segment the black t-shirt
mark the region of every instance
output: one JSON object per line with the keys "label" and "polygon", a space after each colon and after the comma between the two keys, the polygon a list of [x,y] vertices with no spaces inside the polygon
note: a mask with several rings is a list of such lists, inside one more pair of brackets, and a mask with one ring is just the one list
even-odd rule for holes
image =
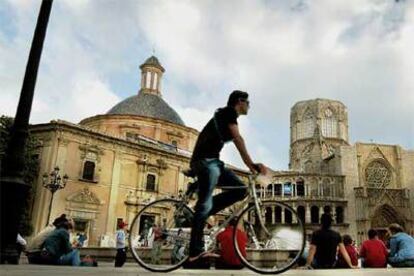
{"label": "black t-shirt", "polygon": [[[193,152],[192,158],[192,162],[195,161],[206,158],[219,158],[219,154],[223,147],[225,142],[231,141],[233,138],[230,133],[229,124],[237,124],[237,119],[238,115],[235,109],[231,107],[226,107],[218,109],[213,117],[207,124],[203,129],[199,135]],[[216,118],[216,123],[214,119],[214,118]]]}
{"label": "black t-shirt", "polygon": [[321,229],[316,231],[312,234],[312,238],[311,243],[317,247],[316,251],[315,256],[316,263],[318,268],[327,268],[331,267],[335,264],[337,249],[338,244],[342,242],[340,234],[330,229]]}

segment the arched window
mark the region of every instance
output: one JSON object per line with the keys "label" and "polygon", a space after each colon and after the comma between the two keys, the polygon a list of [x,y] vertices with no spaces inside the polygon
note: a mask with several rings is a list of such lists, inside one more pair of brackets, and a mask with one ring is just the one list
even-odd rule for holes
{"label": "arched window", "polygon": [[303,119],[302,127],[303,131],[303,138],[313,137],[315,129],[316,125],[315,120],[313,114],[309,108],[305,113]]}
{"label": "arched window", "polygon": [[147,177],[146,186],[146,190],[149,191],[155,191],[155,184],[156,176],[153,174],[148,174]]}
{"label": "arched window", "polygon": [[285,184],[284,182],[283,189],[284,196],[292,196],[292,184],[290,182],[286,182]]}
{"label": "arched window", "polygon": [[366,182],[368,187],[384,188],[388,186],[391,182],[391,172],[382,162],[378,161],[372,161],[367,167],[365,171]]}
{"label": "arched window", "polygon": [[275,184],[274,188],[275,190],[275,196],[281,196],[282,194],[282,184]]}
{"label": "arched window", "polygon": [[320,223],[319,222],[319,207],[317,206],[312,206],[311,209],[311,223],[316,224]]}
{"label": "arched window", "polygon": [[94,179],[95,163],[91,161],[87,161],[84,163],[83,170],[82,179],[89,180],[93,181]]}
{"label": "arched window", "polygon": [[282,216],[281,217],[282,210],[280,206],[276,206],[275,211],[275,221],[276,223],[280,223],[281,222],[281,218]]}
{"label": "arched window", "polygon": [[285,210],[285,223],[287,223],[291,224],[292,222],[292,212],[290,210],[286,209]]}
{"label": "arched window", "polygon": [[322,135],[325,137],[337,137],[337,121],[334,115],[332,110],[329,108],[327,108],[324,112],[321,123],[322,131]]}
{"label": "arched window", "polygon": [[297,194],[297,196],[305,196],[305,188],[304,181],[302,180],[298,180],[296,184]]}
{"label": "arched window", "polygon": [[336,207],[335,212],[336,210],[336,223],[339,224],[344,223],[344,211],[342,207],[341,206],[337,206],[339,207]]}
{"label": "arched window", "polygon": [[265,211],[265,220],[267,224],[271,224],[272,222],[272,209],[271,207],[267,207]]}
{"label": "arched window", "polygon": [[298,216],[301,220],[303,224],[307,223],[305,221],[305,214],[306,210],[304,206],[298,206],[297,209]]}
{"label": "arched window", "polygon": [[155,73],[153,75],[154,79],[153,77],[153,82],[152,89],[156,90],[157,89],[158,75],[159,74]]}
{"label": "arched window", "polygon": [[267,184],[266,191],[266,196],[268,197],[272,197],[274,190],[274,184],[269,184],[268,186]]}
{"label": "arched window", "polygon": [[151,72],[147,72],[146,75],[146,83],[145,88],[148,88],[149,90],[151,83]]}

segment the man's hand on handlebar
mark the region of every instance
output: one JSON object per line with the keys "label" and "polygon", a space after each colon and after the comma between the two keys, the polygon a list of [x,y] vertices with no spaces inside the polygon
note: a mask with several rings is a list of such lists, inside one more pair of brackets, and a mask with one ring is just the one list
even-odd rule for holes
{"label": "man's hand on handlebar", "polygon": [[255,174],[255,173],[264,175],[267,174],[268,170],[266,166],[261,163],[253,163],[251,169],[250,167],[251,172]]}

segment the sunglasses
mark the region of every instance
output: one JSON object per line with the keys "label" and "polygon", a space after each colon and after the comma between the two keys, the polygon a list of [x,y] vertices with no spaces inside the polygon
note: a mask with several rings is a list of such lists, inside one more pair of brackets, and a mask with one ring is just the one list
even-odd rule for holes
{"label": "sunglasses", "polygon": [[245,99],[240,99],[241,102],[245,102],[248,106],[250,104],[249,100]]}

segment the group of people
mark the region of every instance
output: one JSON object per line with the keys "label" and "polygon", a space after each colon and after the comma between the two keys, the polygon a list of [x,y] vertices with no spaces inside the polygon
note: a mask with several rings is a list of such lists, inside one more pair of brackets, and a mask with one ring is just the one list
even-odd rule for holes
{"label": "group of people", "polygon": [[73,228],[73,224],[72,220],[68,219],[65,214],[63,214],[55,219],[52,225],[48,226],[32,239],[28,245],[26,251],[29,263],[34,264],[43,264],[66,265],[79,266],[81,263],[79,250],[70,241],[70,235],[69,231]]}
{"label": "group of people", "polygon": [[324,213],[321,217],[321,228],[313,233],[310,244],[305,267],[326,269],[331,268],[358,268],[358,259],[361,258],[361,266],[365,268],[385,268],[388,264],[394,267],[414,267],[414,238],[407,234],[399,224],[391,224],[388,228],[390,237],[387,242],[389,249],[384,242],[378,238],[377,230],[371,229],[368,232],[369,239],[363,242],[359,250],[355,247],[353,239],[348,234],[341,237],[339,233],[331,229],[332,219],[330,213]]}
{"label": "group of people", "polygon": [[70,237],[70,233],[73,228],[73,220],[69,219],[65,214],[62,214],[49,225],[36,235],[26,246],[25,251],[30,264],[66,265],[73,266],[97,266],[97,262],[89,256],[85,256],[81,261],[79,247],[82,247],[86,239],[86,235],[76,235],[76,239],[71,242]]}

